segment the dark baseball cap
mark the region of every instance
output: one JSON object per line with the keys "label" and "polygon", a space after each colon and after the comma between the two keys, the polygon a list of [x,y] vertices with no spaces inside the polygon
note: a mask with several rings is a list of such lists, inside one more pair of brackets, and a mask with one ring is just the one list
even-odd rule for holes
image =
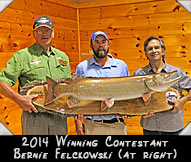
{"label": "dark baseball cap", "polygon": [[109,39],[106,33],[102,31],[96,31],[98,32],[94,32],[91,37],[91,44],[93,40],[99,35],[101,35],[105,37],[108,42],[109,42]]}
{"label": "dark baseball cap", "polygon": [[40,27],[43,26],[47,27],[52,30],[54,27],[52,22],[50,18],[46,16],[41,16],[37,18],[36,19],[33,26],[33,30],[35,30]]}

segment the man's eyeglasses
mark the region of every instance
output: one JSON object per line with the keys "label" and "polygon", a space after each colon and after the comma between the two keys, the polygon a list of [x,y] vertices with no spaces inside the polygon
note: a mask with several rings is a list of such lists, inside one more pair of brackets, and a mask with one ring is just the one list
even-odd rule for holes
{"label": "man's eyeglasses", "polygon": [[42,33],[48,34],[52,32],[53,31],[48,29],[46,30],[37,30],[35,31],[39,34],[44,34]]}

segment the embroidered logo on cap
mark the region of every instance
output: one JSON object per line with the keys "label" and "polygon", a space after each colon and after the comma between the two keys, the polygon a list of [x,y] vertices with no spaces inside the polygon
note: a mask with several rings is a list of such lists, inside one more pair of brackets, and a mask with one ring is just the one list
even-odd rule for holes
{"label": "embroidered logo on cap", "polygon": [[40,18],[42,19],[38,20],[38,23],[42,23],[42,24],[50,22],[49,21],[49,20],[45,18]]}

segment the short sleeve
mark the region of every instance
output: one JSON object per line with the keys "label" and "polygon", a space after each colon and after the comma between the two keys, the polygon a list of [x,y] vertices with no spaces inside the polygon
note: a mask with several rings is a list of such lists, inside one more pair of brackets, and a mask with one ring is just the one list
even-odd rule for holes
{"label": "short sleeve", "polygon": [[22,70],[22,61],[20,60],[18,56],[19,54],[17,51],[10,59],[7,63],[6,67],[0,72],[0,81],[2,81],[6,82],[11,86],[13,86],[16,82],[20,75]]}

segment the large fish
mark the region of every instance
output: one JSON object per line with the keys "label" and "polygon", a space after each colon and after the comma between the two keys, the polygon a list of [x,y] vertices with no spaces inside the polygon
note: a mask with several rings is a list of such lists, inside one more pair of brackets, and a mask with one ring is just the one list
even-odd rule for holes
{"label": "large fish", "polygon": [[72,107],[78,104],[84,100],[90,100],[103,101],[106,103],[106,107],[111,107],[115,103],[111,101],[113,101],[133,99],[143,97],[144,101],[146,102],[149,100],[152,93],[165,91],[174,84],[182,79],[182,76],[179,76],[173,79],[172,78],[176,71],[173,72],[148,75],[134,76],[127,77],[107,78],[89,78],[77,77],[77,79],[72,81],[69,85],[63,85],[59,84],[51,78],[47,77],[48,89],[45,96],[45,101],[44,105],[48,105],[63,96],[68,96],[68,107]]}

